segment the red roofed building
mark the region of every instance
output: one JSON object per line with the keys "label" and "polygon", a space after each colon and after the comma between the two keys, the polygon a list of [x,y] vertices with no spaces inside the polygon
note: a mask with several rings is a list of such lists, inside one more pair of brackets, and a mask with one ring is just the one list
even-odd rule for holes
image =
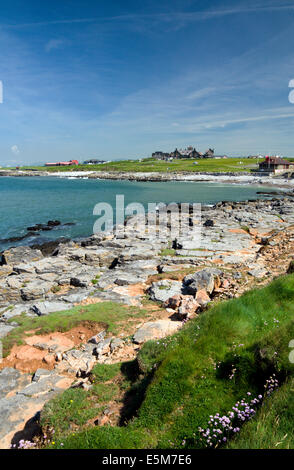
{"label": "red roofed building", "polygon": [[60,162],[50,163],[46,163],[45,166],[66,166],[77,165],[80,163],[76,160],[71,160],[69,161]]}
{"label": "red roofed building", "polygon": [[262,161],[259,165],[259,170],[265,172],[283,173],[284,172],[288,170],[294,171],[294,163],[283,159],[279,157],[274,157],[266,156],[264,161]]}

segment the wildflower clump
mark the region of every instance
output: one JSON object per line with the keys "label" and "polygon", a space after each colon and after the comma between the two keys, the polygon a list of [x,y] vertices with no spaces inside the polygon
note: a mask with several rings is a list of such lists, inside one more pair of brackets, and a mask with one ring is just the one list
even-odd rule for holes
{"label": "wildflower clump", "polygon": [[237,402],[227,414],[222,416],[218,413],[211,415],[206,429],[199,427],[198,429],[201,435],[200,441],[204,442],[205,446],[208,447],[215,448],[227,442],[230,437],[239,432],[242,425],[256,414],[256,410],[259,405],[261,405],[264,399],[272,394],[274,390],[278,388],[279,384],[274,373],[266,382],[264,386],[264,395],[259,394],[258,397],[250,399],[251,395],[251,392],[247,392],[247,398]]}

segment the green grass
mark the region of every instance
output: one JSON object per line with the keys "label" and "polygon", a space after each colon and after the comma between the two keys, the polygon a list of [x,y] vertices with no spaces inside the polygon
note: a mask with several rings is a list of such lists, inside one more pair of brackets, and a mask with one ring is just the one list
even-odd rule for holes
{"label": "green grass", "polygon": [[[127,363],[118,363],[109,365],[103,364],[97,364],[93,369],[91,373],[91,381],[93,385],[90,391],[87,392],[79,388],[73,388],[67,390],[47,403],[42,411],[41,420],[41,424],[44,431],[51,441],[49,446],[54,447],[56,439],[60,444],[66,438],[75,437],[77,428],[85,428],[88,424],[88,420],[95,418],[102,418],[103,412],[108,406],[108,402],[114,402],[121,403],[122,407],[121,419],[133,412],[133,403],[140,400],[141,388],[136,384],[137,376],[137,366],[135,361]],[[125,389],[132,391],[132,405],[128,407],[127,403],[123,407]],[[116,447],[115,438],[111,446]],[[117,432],[121,433],[118,427]],[[121,437],[124,443],[124,436]],[[103,433],[103,428],[100,428]]]}
{"label": "green grass", "polygon": [[165,248],[167,249],[162,249],[159,254],[161,256],[175,256],[176,250],[171,248]]}
{"label": "green grass", "polygon": [[[200,441],[199,426],[206,428],[210,415],[217,413],[226,414],[238,400],[246,397],[249,391],[254,397],[263,392],[265,380],[274,372],[282,383],[293,376],[294,366],[289,360],[289,341],[294,338],[294,274],[277,279],[265,288],[252,290],[239,298],[217,304],[205,313],[190,322],[178,333],[170,338],[146,343],[139,354],[138,362],[143,378],[139,376],[136,385],[140,395],[140,399],[126,426],[118,427],[90,428],[77,433],[64,436],[57,430],[59,437],[56,442],[56,447],[71,448],[201,448],[205,445]],[[283,398],[279,401],[279,393],[283,394],[283,387],[266,400],[259,414],[249,423],[252,427],[258,420],[261,413],[265,413],[267,404],[275,400],[282,405]],[[245,435],[239,446],[246,447],[247,439]],[[280,447],[289,446],[289,440],[284,440]],[[229,378],[233,368],[237,370],[232,380]],[[293,412],[293,400],[289,399],[289,406]],[[267,423],[273,422],[267,413]],[[273,431],[265,425],[269,434]],[[268,444],[273,445],[269,439]]]}
{"label": "green grass", "polygon": [[88,419],[95,418],[103,409],[103,407],[96,398],[95,406],[89,399],[89,394],[84,390],[77,388],[73,388],[65,391],[58,399],[59,400],[54,399],[44,406],[44,416],[46,412],[46,417],[42,423],[45,429],[47,424],[47,419],[53,429],[59,429],[55,436],[58,437],[58,433],[62,433],[64,435],[70,430],[74,429],[77,426],[81,426],[87,423]]}
{"label": "green grass", "polygon": [[82,322],[94,322],[107,329],[110,333],[116,334],[121,323],[128,319],[144,316],[145,311],[135,307],[128,307],[112,302],[103,302],[84,306],[78,306],[68,310],[54,313],[44,316],[32,318],[21,315],[17,317],[13,317],[10,321],[16,321],[20,325],[11,331],[3,340],[3,355],[6,357],[14,344],[18,345],[23,344],[23,339],[26,331],[37,330],[35,334],[47,334],[51,332],[58,331],[62,332],[67,331],[76,326]]}
{"label": "green grass", "polygon": [[[73,171],[97,171],[101,172],[105,171],[132,172],[247,172],[253,169],[257,169],[259,160],[245,158],[209,159],[197,160],[198,164],[194,166],[193,162],[196,160],[185,159],[168,162],[148,158],[141,161],[137,160],[119,160],[99,165],[85,165],[81,164],[76,166],[64,167],[25,166],[21,168],[21,170],[32,169],[42,171],[54,172]],[[241,160],[242,164],[239,163]]]}

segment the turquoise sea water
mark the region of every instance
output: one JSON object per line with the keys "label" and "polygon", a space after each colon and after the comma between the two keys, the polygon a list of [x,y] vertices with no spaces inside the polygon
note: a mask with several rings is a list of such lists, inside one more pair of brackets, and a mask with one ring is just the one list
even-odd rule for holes
{"label": "turquoise sea water", "polygon": [[40,236],[12,243],[6,243],[0,241],[0,250],[11,246],[37,243],[62,237],[73,237],[90,236],[93,232],[93,226],[98,217],[93,215],[93,207],[100,202],[107,202],[114,206],[116,194],[121,194],[125,195],[125,204],[132,202],[142,202],[146,208],[149,202],[161,203],[180,202],[199,202],[207,204],[212,204],[222,200],[247,200],[262,196],[257,195],[257,191],[268,189],[263,186],[247,186],[199,182],[140,182],[82,179],[73,179],[50,177],[0,177],[0,236],[1,240],[26,234],[26,228],[32,225],[58,219],[63,223],[74,222],[74,226],[57,227],[49,232],[40,232]]}

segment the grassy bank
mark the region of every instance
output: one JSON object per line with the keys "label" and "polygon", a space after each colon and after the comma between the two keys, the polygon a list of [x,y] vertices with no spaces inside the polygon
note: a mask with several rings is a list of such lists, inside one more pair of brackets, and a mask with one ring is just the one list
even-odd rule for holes
{"label": "grassy bank", "polygon": [[[133,379],[125,382],[126,393],[121,399],[121,404],[133,402],[132,412],[128,414],[128,422],[123,426],[89,426],[85,421],[73,431],[71,424],[76,418],[77,411],[82,408],[79,404],[81,391],[70,390],[72,411],[67,414],[67,428],[64,427],[64,416],[58,417],[57,409],[65,410],[68,405],[68,400],[65,394],[55,398],[54,406],[49,402],[41,416],[43,425],[55,428],[54,441],[50,447],[68,448],[202,448],[208,445],[198,428],[207,429],[210,417],[218,413],[227,416],[237,402],[243,399],[248,400],[259,396],[264,397],[254,406],[256,413],[234,439],[228,432],[228,444],[224,441],[222,446],[230,445],[241,448],[253,446],[254,436],[263,425],[264,439],[260,438],[259,445],[266,448],[275,447],[282,434],[289,428],[288,417],[293,415],[293,387],[292,380],[294,365],[289,360],[289,341],[294,338],[294,275],[288,275],[273,282],[265,288],[252,290],[239,298],[217,304],[208,311],[189,323],[176,335],[167,339],[146,343],[140,352],[137,366],[133,364]],[[273,376],[282,386],[268,397],[264,387],[265,381]],[[294,447],[293,432],[280,442],[279,447]],[[272,434],[272,423],[278,420],[281,424],[280,433]],[[124,375],[124,370],[132,365],[123,364],[112,373]],[[84,394],[84,401],[93,403],[93,390]],[[285,406],[285,399],[289,410],[284,414]],[[141,369],[136,374],[135,367]],[[99,400],[103,400],[103,391]]]}
{"label": "grassy bank", "polygon": [[35,317],[29,317],[22,315],[11,319],[12,322],[16,320],[19,326],[11,331],[3,340],[3,355],[6,357],[14,344],[20,345],[24,343],[24,339],[27,331],[35,331],[35,334],[47,334],[56,331],[65,332],[76,326],[82,322],[92,322],[100,325],[115,335],[118,333],[119,328],[122,324],[132,326],[132,324],[137,323],[139,318],[143,318],[147,312],[143,309],[135,307],[128,307],[112,302],[103,302],[82,306],[78,306],[62,312],[53,313],[47,316]]}
{"label": "grassy bank", "polygon": [[259,160],[244,158],[212,159],[203,159],[195,160],[198,164],[193,164],[194,160],[189,159],[175,160],[171,162],[161,161],[150,158],[141,160],[131,160],[111,161],[113,162],[97,165],[83,165],[83,164],[67,167],[62,167],[26,166],[21,168],[21,170],[25,170],[32,169],[42,171],[54,172],[73,171],[96,171],[101,172],[105,171],[126,172],[166,172],[170,173],[175,172],[247,172],[253,169],[257,169]]}

